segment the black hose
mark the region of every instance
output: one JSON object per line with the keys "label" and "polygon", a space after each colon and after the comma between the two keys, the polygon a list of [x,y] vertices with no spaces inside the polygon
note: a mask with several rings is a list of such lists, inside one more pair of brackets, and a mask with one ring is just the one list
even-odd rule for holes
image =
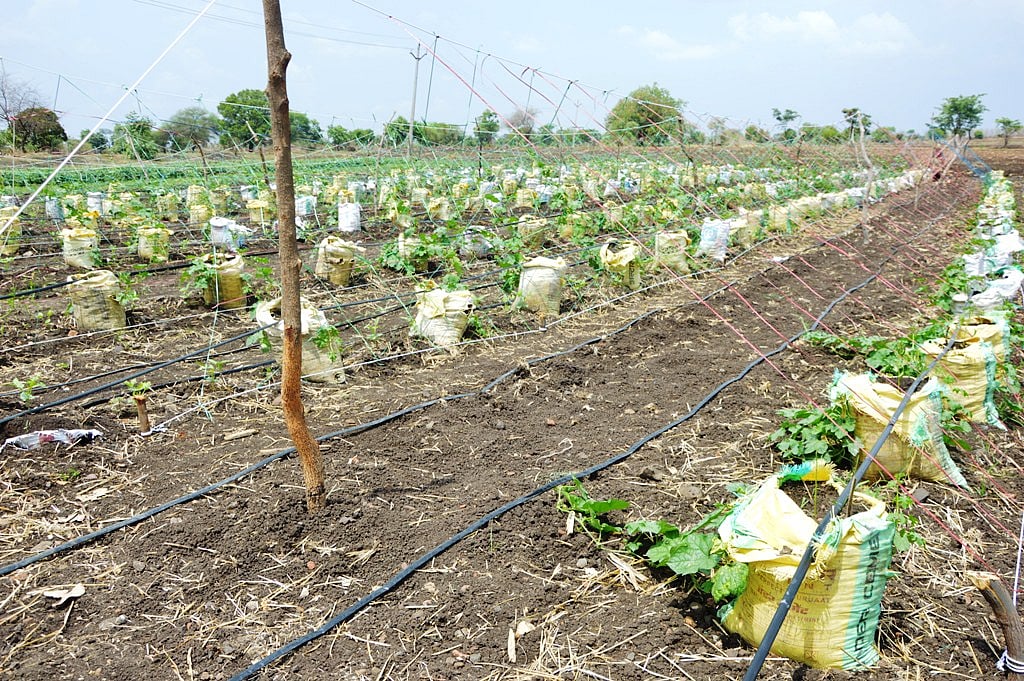
{"label": "black hose", "polygon": [[[559,477],[491,511],[451,537],[411,562],[383,585],[360,599],[313,631],[293,640],[229,679],[229,681],[242,681],[309,642],[321,637],[340,624],[344,623],[372,602],[393,590],[407,578],[459,542],[507,512],[561,485],[590,476],[626,459],[651,441],[691,419],[728,387],[742,380],[755,368],[771,357],[783,352],[806,332],[817,328],[825,317],[840,303],[853,293],[868,285],[878,277],[877,272],[855,286],[845,291],[821,312],[810,327],[792,336],[773,350],[750,362],[736,375],[721,383],[690,409],[688,413],[649,433],[622,452],[583,470]],[[519,370],[515,369],[501,375],[496,381],[505,379]],[[599,338],[580,343],[575,349],[597,342]],[[895,255],[895,251],[883,261],[882,266]],[[493,382],[480,391],[484,392],[493,386]]]}
{"label": "black hose", "polygon": [[138,371],[126,377],[105,383],[81,393],[69,396],[0,418],[0,428],[13,420],[72,402],[120,385],[134,379],[217,348],[240,340],[276,324],[272,323],[234,336],[206,347],[185,354]]}
{"label": "black hose", "polygon": [[[0,568],[0,577],[66,550],[75,548],[111,532],[133,525],[179,504],[186,503],[260,469],[296,450],[292,447],[281,451],[225,479],[170,501],[132,517],[69,541],[45,551]],[[376,420],[337,431],[318,437],[318,442],[346,435],[360,433],[419,410],[424,409],[439,403],[469,397],[488,392],[503,381],[520,372],[523,368],[517,366],[501,374],[475,393],[464,393],[426,401],[383,416]],[[664,310],[656,308],[605,334],[582,342],[568,349],[530,360],[525,365],[530,366],[565,355],[623,332],[642,320]],[[878,277],[877,272],[845,292],[826,307],[808,330],[817,328],[821,321],[840,302],[854,292],[867,285]],[[72,397],[68,401],[103,390],[185,358],[198,354],[210,348],[200,350],[121,380],[106,384],[84,394]],[[681,304],[678,307],[704,302],[725,289],[727,285],[719,288],[696,300]],[[879,265],[879,273],[900,248],[896,247]],[[786,347],[807,330],[783,343]],[[760,358],[758,363],[782,350],[777,350]],[[29,411],[0,421],[0,425]],[[226,344],[243,336],[237,336],[217,345]],[[752,367],[748,367],[740,376],[745,376]],[[45,408],[52,405],[40,405]]]}
{"label": "black hose", "polygon": [[[136,524],[177,505],[191,501],[216,490],[295,452],[295,447],[289,447],[221,480],[126,519],[102,528],[11,564],[0,567],[0,577],[44,559],[82,545],[107,534]],[[518,367],[501,375],[479,391],[462,393],[429,400],[390,413],[376,419],[322,435],[316,438],[319,442],[364,432],[407,415],[441,403],[477,396],[491,389],[500,382],[519,371]],[[559,357],[591,344],[625,331],[657,311],[647,313],[600,337],[590,339],[571,348],[531,360],[529,366]]]}

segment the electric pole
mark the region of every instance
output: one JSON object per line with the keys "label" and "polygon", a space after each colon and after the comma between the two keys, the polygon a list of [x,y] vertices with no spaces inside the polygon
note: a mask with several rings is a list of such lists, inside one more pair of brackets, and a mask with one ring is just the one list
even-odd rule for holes
{"label": "electric pole", "polygon": [[416,100],[418,80],[418,72],[420,61],[426,55],[421,53],[421,47],[418,43],[415,53],[410,52],[415,61],[414,77],[412,97],[412,104],[409,122],[408,141],[408,154],[411,156],[413,148],[414,138],[414,126],[416,106]]}

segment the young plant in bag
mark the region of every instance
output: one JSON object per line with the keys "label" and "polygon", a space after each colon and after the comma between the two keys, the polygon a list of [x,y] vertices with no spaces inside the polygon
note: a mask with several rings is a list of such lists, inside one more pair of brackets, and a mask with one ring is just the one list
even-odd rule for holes
{"label": "young plant in bag", "polygon": [[813,406],[781,409],[779,413],[782,418],[777,429],[768,436],[785,460],[796,461],[824,458],[846,468],[852,468],[858,459],[861,443],[854,435],[856,420],[852,410],[845,402],[839,401],[824,409]]}

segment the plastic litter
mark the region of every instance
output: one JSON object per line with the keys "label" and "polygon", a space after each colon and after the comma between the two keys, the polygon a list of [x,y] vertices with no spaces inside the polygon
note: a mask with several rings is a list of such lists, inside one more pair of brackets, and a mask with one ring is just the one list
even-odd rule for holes
{"label": "plastic litter", "polygon": [[76,444],[84,440],[90,442],[94,439],[102,437],[102,432],[94,429],[56,429],[54,430],[40,430],[9,438],[8,437],[0,447],[0,451],[9,446],[25,451],[35,449],[44,444],[56,442],[71,445]]}

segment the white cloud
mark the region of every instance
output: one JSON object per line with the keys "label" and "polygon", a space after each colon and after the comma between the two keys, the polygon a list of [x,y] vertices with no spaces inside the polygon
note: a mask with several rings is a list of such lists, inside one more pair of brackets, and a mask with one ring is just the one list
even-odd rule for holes
{"label": "white cloud", "polygon": [[662,31],[648,28],[640,29],[625,24],[617,29],[618,34],[627,38],[639,47],[648,51],[656,59],[663,61],[692,61],[708,59],[720,53],[722,47],[710,44],[683,44],[668,34]]}
{"label": "white cloud", "polygon": [[743,13],[729,18],[729,25],[738,40],[785,40],[796,39],[806,42],[833,43],[839,40],[840,28],[833,18],[825,11],[801,11],[792,17],[780,17],[764,12],[754,15]]}
{"label": "white cloud", "polygon": [[919,42],[910,29],[898,18],[887,12],[882,14],[869,13],[858,17],[851,25],[846,33],[843,49],[851,53],[858,54],[895,55],[918,47]]}
{"label": "white cloud", "polygon": [[743,42],[773,42],[796,41],[824,46],[841,54],[875,56],[900,54],[918,48],[920,43],[911,30],[898,18],[889,12],[862,14],[846,25],[839,24],[827,11],[801,11],[792,16],[779,16],[764,12],[754,15],[743,13],[731,17],[728,22],[735,38]]}

